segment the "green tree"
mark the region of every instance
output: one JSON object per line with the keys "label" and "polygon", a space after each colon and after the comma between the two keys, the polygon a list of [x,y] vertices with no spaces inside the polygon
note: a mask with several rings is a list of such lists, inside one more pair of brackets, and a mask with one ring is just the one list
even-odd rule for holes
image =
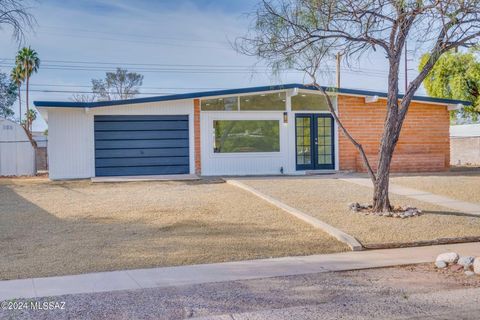
{"label": "green tree", "polygon": [[24,72],[22,66],[18,65],[13,68],[13,69],[10,76],[11,81],[16,85],[18,93],[19,109],[19,120],[21,124],[22,122],[22,114],[21,93],[21,86],[24,80],[25,73]]}
{"label": "green tree", "polygon": [[[29,47],[23,47],[18,53],[16,57],[16,66],[22,66],[24,73],[24,78],[26,82],[26,114],[29,115],[29,109],[30,111],[29,102],[29,81],[32,74],[38,72],[40,64],[40,60],[38,56],[37,52]],[[31,127],[32,123],[27,120],[26,125],[27,130],[31,132]]]}
{"label": "green tree", "polygon": [[[457,115],[463,118],[470,120],[477,121],[480,111],[480,61],[473,51],[468,53],[456,53],[452,52],[444,54],[437,62],[424,81],[424,85],[428,94],[433,97],[464,100],[472,102],[472,106],[466,107],[461,113],[452,112],[452,121]],[[420,71],[430,58],[429,53],[422,56],[419,66]]]}
{"label": "green tree", "polygon": [[143,83],[143,75],[133,72],[128,72],[128,69],[117,68],[115,72],[107,72],[105,79],[92,79],[92,90],[97,99],[101,101],[119,100],[130,99],[135,97],[139,93],[139,89]]}
{"label": "green tree", "polygon": [[12,107],[16,99],[16,92],[17,88],[15,84],[9,80],[7,75],[4,73],[0,73],[0,117],[7,118],[12,118],[14,114]]}

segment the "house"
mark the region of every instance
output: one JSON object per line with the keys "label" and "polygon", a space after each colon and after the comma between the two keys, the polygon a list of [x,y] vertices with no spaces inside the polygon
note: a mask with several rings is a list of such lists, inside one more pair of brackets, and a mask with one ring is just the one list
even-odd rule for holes
{"label": "house", "polygon": [[451,164],[458,166],[480,166],[480,124],[469,124],[465,125],[455,125],[450,127],[451,151]]}
{"label": "house", "polygon": [[[111,176],[184,174],[219,175],[246,175],[305,174],[311,172],[350,171],[364,171],[362,161],[354,147],[339,130],[327,108],[326,99],[315,88],[299,84],[282,85],[182,94],[117,101],[106,101],[89,103],[36,101],[35,105],[49,125],[49,167],[51,179],[66,179]],[[392,171],[447,171],[450,164],[449,127],[449,111],[467,103],[461,101],[415,96],[393,159]],[[330,93],[340,117],[353,136],[362,143],[369,158],[375,164],[385,116],[386,93],[347,89],[336,89]]]}

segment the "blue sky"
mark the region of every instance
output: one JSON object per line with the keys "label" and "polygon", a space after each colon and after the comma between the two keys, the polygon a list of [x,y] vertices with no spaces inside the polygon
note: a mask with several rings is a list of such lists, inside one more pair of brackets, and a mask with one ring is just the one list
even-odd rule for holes
{"label": "blue sky", "polygon": [[[92,78],[100,78],[117,66],[144,74],[144,85],[142,89],[142,96],[166,94],[295,82],[309,82],[302,73],[288,72],[276,78],[264,68],[255,66],[256,58],[239,55],[231,47],[230,42],[247,31],[249,20],[246,14],[252,11],[258,0],[163,0],[158,1],[138,0],[134,1],[118,0],[39,0],[32,3],[32,11],[38,22],[34,32],[27,35],[26,44],[37,50],[42,61],[40,72],[32,77],[31,100],[70,100],[73,91],[89,92]],[[381,53],[374,53],[351,65],[351,70],[342,70],[342,87],[386,91],[386,62]],[[11,40],[10,29],[0,29],[0,41],[2,49],[0,55],[0,71],[9,73],[18,45]],[[324,85],[333,84],[334,76],[332,72],[322,80]],[[34,130],[43,130],[47,125],[40,119],[34,125]],[[412,69],[416,66],[416,58],[412,57]]]}

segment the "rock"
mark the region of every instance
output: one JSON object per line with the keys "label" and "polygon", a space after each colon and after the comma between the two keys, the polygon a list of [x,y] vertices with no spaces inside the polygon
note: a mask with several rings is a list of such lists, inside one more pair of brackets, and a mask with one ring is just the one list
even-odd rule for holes
{"label": "rock", "polygon": [[451,265],[450,270],[454,272],[457,272],[464,271],[464,267],[463,266],[458,264],[453,264],[455,265]]}
{"label": "rock", "polygon": [[475,273],[471,271],[465,271],[465,275],[467,276],[471,276],[475,275]]}
{"label": "rock", "polygon": [[470,269],[471,266],[473,266],[473,263],[475,259],[475,257],[469,256],[463,256],[458,259],[457,264],[463,266],[465,269],[466,270]]}
{"label": "rock", "polygon": [[476,257],[478,258],[475,258],[473,265],[473,270],[475,274],[480,274],[480,257]]}
{"label": "rock", "polygon": [[[437,256],[436,261],[442,261],[448,264],[453,264],[457,262],[459,258],[459,256],[457,253],[453,252],[447,252],[449,253],[444,253]],[[480,266],[479,264],[479,266],[480,269]],[[479,262],[480,265],[480,261]]]}
{"label": "rock", "polygon": [[443,261],[436,261],[435,264],[436,267],[440,269],[443,269],[447,267],[447,264]]}

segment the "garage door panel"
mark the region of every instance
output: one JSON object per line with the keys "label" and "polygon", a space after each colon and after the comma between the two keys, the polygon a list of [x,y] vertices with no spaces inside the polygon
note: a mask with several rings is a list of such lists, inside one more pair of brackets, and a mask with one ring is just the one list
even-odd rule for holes
{"label": "garage door panel", "polygon": [[175,120],[180,121],[188,121],[188,115],[127,115],[103,115],[99,116],[95,116],[94,123],[103,122],[111,122],[134,121],[167,121],[165,120],[171,121]]}
{"label": "garage door panel", "polygon": [[143,175],[157,175],[180,174],[186,174],[189,170],[189,166],[148,166],[144,167],[125,167],[103,168],[96,168],[96,176],[120,176]]}
{"label": "garage door panel", "polygon": [[154,131],[100,131],[95,133],[96,140],[136,140],[159,139],[188,139],[188,131],[182,130],[184,131],[160,130]]}
{"label": "garage door panel", "polygon": [[95,122],[95,131],[113,131],[117,130],[130,131],[135,131],[140,127],[144,130],[188,130],[188,121],[118,121],[116,122]]}
{"label": "garage door panel", "polygon": [[155,148],[149,149],[145,148],[141,149],[102,149],[96,151],[96,158],[113,158],[136,157],[143,157],[141,156],[150,157],[154,157],[177,156],[182,156],[189,157],[189,151],[188,147],[186,148],[165,148],[161,149]]}
{"label": "garage door panel", "polygon": [[95,141],[96,149],[125,149],[148,148],[166,148],[185,147],[189,147],[189,140],[127,140],[115,140],[109,141],[104,140],[102,141]]}
{"label": "garage door panel", "polygon": [[123,158],[101,159],[97,159],[96,164],[97,168],[112,167],[138,166],[144,166],[167,165],[189,165],[189,157],[154,157],[150,158],[144,157],[142,158]]}
{"label": "garage door panel", "polygon": [[95,144],[95,160],[96,176],[146,175],[183,174],[190,172],[189,145],[189,129],[188,116],[169,115],[165,116],[94,116]]}

